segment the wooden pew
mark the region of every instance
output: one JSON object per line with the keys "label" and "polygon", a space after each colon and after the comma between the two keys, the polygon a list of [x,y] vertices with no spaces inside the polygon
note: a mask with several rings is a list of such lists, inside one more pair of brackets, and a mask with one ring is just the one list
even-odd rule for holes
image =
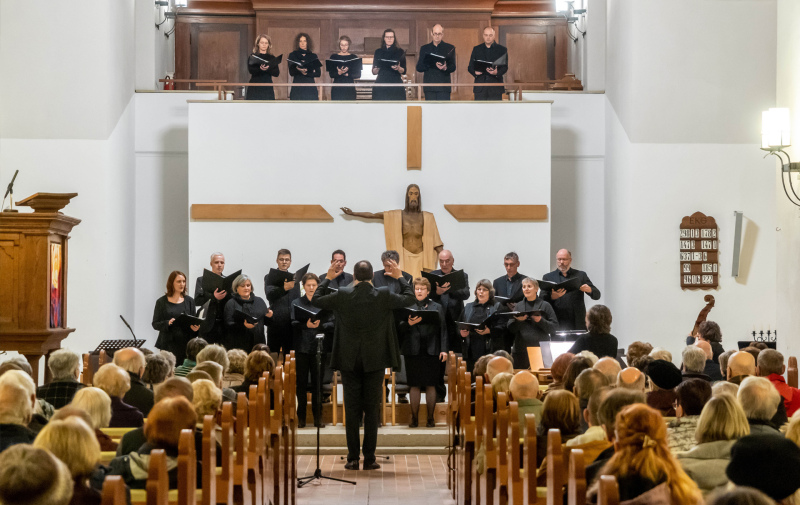
{"label": "wooden pew", "polygon": [[579,449],[575,449],[570,452],[567,490],[568,498],[568,505],[586,505],[586,491],[587,485],[585,475],[585,464],[583,451]]}
{"label": "wooden pew", "polygon": [[197,467],[197,463],[195,447],[195,439],[193,430],[186,429],[181,431],[179,442],[178,471],[178,505],[196,505]]}
{"label": "wooden pew", "polygon": [[255,505],[261,504],[264,496],[262,469],[264,462],[263,417],[264,413],[259,411],[258,404],[258,385],[250,385],[249,390],[249,394],[247,406],[248,432],[247,460],[248,464],[247,469],[247,478],[250,485]]}
{"label": "wooden pew", "polygon": [[520,428],[518,415],[516,418],[510,416],[509,433],[509,481],[508,485],[509,491],[508,502],[512,505],[524,505],[524,481],[521,464],[521,451],[522,445],[520,441]]}
{"label": "wooden pew", "polygon": [[257,389],[257,395],[258,409],[262,413],[261,417],[262,443],[261,453],[263,454],[261,467],[262,475],[262,485],[264,501],[268,503],[275,483],[272,476],[272,457],[269,444],[271,425],[271,412],[270,391],[269,386],[271,377],[270,372],[264,372],[261,378],[259,378]]}
{"label": "wooden pew", "polygon": [[101,505],[127,505],[125,486],[121,476],[115,475],[109,475],[104,480],[102,492]]}
{"label": "wooden pew", "polygon": [[615,477],[610,475],[603,475],[599,477],[598,505],[620,505],[618,485]]}
{"label": "wooden pew", "polygon": [[507,394],[503,392],[498,393],[497,408],[497,428],[495,433],[497,442],[497,458],[496,473],[497,481],[494,493],[493,502],[497,505],[507,505],[509,497],[509,449],[508,438],[509,410],[506,404],[507,398]]}
{"label": "wooden pew", "polygon": [[[151,452],[146,487],[146,501],[147,505],[167,505],[169,502],[169,483],[166,466],[166,455],[164,449],[156,449]],[[135,503],[134,497],[132,492],[132,502]]]}
{"label": "wooden pew", "polygon": [[234,503],[234,481],[233,477],[234,469],[234,443],[233,420],[233,411],[231,402],[226,402],[223,404],[221,420],[222,433],[220,447],[222,452],[221,463],[222,464],[220,473],[216,477],[216,503],[221,504]]}
{"label": "wooden pew", "polygon": [[798,366],[796,357],[790,356],[788,360],[787,375],[786,381],[789,386],[794,388],[798,388]]}
{"label": "wooden pew", "polygon": [[469,461],[464,460],[465,469],[465,473],[469,474],[471,501],[472,505],[480,505],[483,487],[481,480],[476,472],[476,466],[474,462],[478,452],[484,445],[485,411],[484,407],[485,386],[482,377],[476,377],[475,392],[474,438],[474,445],[472,457]]}
{"label": "wooden pew", "polygon": [[451,492],[451,498],[456,500],[456,481],[457,469],[455,445],[456,435],[456,428],[458,408],[458,366],[459,362],[454,352],[450,351],[448,355],[446,370],[448,395],[447,400],[448,450],[447,466],[448,470],[448,488]]}
{"label": "wooden pew", "polygon": [[270,428],[269,433],[270,437],[269,444],[271,479],[273,483],[272,488],[266,490],[273,505],[281,505],[283,502],[283,497],[285,490],[283,483],[283,466],[285,463],[282,452],[283,438],[285,433],[283,423],[284,414],[283,377],[283,366],[277,366],[274,371],[274,376],[272,380],[272,388],[275,404],[272,411],[272,417],[270,420]]}
{"label": "wooden pew", "polygon": [[216,424],[214,417],[211,415],[205,415],[203,421],[201,466],[202,492],[201,505],[213,505],[217,503],[217,494],[216,487],[217,483],[216,466],[216,455],[217,451],[215,434]]}
{"label": "wooden pew", "polygon": [[[490,384],[484,384],[483,412],[483,445],[485,448],[485,463],[484,472],[475,481],[480,482],[480,497],[476,499],[476,504],[487,505],[494,505],[494,493],[497,481],[497,465],[498,457],[494,434],[495,430],[494,401],[492,392],[492,388]],[[478,408],[476,404],[476,413]]]}
{"label": "wooden pew", "polygon": [[547,496],[546,505],[563,505],[563,489],[565,481],[563,459],[563,454],[561,444],[561,437],[559,429],[550,429],[548,432],[547,445]]}
{"label": "wooden pew", "polygon": [[[459,462],[458,467],[458,481],[456,495],[457,505],[472,505],[472,491],[471,468],[474,460],[476,448],[475,443],[476,436],[475,419],[470,414],[471,405],[470,392],[470,373],[465,371],[459,380],[467,383],[465,387],[460,388],[460,408],[459,417],[460,421],[459,432],[459,444],[457,457]],[[459,369],[464,372],[466,367]]]}
{"label": "wooden pew", "polygon": [[[235,499],[239,504],[239,500],[246,505],[256,505],[256,500],[254,495],[255,489],[253,484],[248,481],[248,471],[249,467],[247,446],[245,440],[247,432],[247,423],[248,403],[245,393],[241,392],[237,396],[237,409],[235,423],[235,451],[236,455],[233,474],[234,492]],[[261,505],[260,500],[257,505]]]}
{"label": "wooden pew", "polygon": [[525,418],[526,422],[525,444],[524,451],[524,465],[523,474],[524,496],[523,504],[533,504],[538,502],[536,471],[537,449],[537,442],[535,414],[526,414]]}

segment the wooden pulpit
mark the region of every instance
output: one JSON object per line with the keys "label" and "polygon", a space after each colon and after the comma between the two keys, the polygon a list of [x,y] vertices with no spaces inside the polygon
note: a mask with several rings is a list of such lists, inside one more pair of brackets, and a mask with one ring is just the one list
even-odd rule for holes
{"label": "wooden pulpit", "polygon": [[[60,212],[77,193],[64,194],[38,193],[16,203],[17,205],[31,207],[34,212],[0,212],[0,350],[16,351],[25,356],[33,368],[34,380],[38,382],[38,366],[41,357],[60,347],[60,342],[75,330],[67,326],[67,262],[69,233],[81,220],[64,215]],[[49,382],[49,370],[45,366],[45,382]]]}

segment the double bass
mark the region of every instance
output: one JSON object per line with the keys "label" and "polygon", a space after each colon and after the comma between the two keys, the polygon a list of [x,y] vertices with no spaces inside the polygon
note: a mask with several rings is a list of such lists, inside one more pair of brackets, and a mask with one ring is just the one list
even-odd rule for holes
{"label": "double bass", "polygon": [[703,322],[705,322],[710,311],[714,308],[715,304],[715,299],[713,295],[707,294],[704,298],[704,302],[706,302],[706,306],[702,308],[697,317],[692,330],[689,336],[696,338],[699,326]]}

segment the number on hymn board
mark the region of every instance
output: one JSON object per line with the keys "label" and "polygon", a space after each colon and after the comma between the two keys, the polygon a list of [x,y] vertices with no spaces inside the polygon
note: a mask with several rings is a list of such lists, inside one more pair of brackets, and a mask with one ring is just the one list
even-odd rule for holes
{"label": "number on hymn board", "polygon": [[[713,275],[703,275],[702,278],[702,283],[705,284],[714,284]],[[693,276],[696,277],[698,276]]]}
{"label": "number on hymn board", "polygon": [[718,265],[715,263],[706,263],[702,264],[702,272],[705,273],[717,273],[718,271]]}
{"label": "number on hymn board", "polygon": [[691,250],[695,249],[695,247],[696,241],[692,240],[681,240],[680,243],[680,248],[683,250]]}
{"label": "number on hymn board", "polygon": [[690,252],[681,252],[680,255],[680,261],[692,261],[692,253]]}
{"label": "number on hymn board", "polygon": [[688,263],[684,263],[682,264],[683,272],[686,273],[691,273],[691,265]]}
{"label": "number on hymn board", "polygon": [[702,229],[701,228],[700,233],[701,238],[716,238],[716,229]]}

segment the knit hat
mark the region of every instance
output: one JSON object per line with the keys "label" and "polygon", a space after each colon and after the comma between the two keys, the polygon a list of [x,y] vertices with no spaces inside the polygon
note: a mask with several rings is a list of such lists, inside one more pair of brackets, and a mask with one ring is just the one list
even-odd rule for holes
{"label": "knit hat", "polygon": [[682,375],[679,369],[672,363],[665,360],[655,360],[647,364],[646,373],[650,378],[653,383],[661,389],[666,390],[671,390],[678,386],[682,381]]}
{"label": "knit hat", "polygon": [[763,492],[776,501],[780,501],[792,495],[800,486],[800,448],[792,441],[777,435],[750,435],[742,438],[732,446],[730,462],[726,470],[726,475],[735,485],[753,487]]}

